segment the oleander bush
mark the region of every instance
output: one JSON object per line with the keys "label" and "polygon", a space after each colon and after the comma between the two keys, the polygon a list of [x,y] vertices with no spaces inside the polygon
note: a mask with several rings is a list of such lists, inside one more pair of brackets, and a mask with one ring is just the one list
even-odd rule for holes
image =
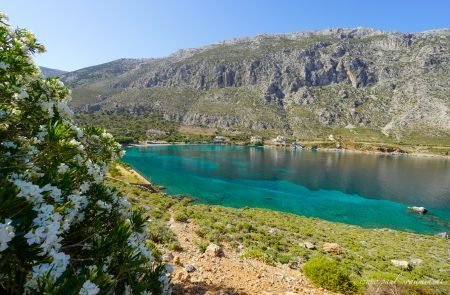
{"label": "oleander bush", "polygon": [[33,54],[44,52],[44,47],[37,42],[33,34],[23,29],[13,29],[7,22],[6,16],[0,13],[0,294],[7,294],[132,294],[159,294],[168,292],[167,267],[152,258],[151,246],[147,236],[147,219],[137,210],[132,208],[127,200],[113,187],[105,184],[104,175],[110,162],[118,158],[122,151],[111,135],[96,127],[80,128],[74,123],[67,102],[71,92],[56,78],[43,79],[38,67],[33,64]]}

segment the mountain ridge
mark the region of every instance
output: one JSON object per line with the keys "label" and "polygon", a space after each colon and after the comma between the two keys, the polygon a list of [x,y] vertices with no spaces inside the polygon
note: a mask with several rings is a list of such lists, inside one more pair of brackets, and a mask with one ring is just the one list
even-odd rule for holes
{"label": "mountain ridge", "polygon": [[271,35],[266,34],[220,42],[194,49],[183,49],[163,58],[137,59],[122,59],[64,74],[60,78],[73,89],[74,97],[73,105],[78,111],[89,112],[127,113],[134,115],[158,114],[169,120],[185,125],[226,128],[258,131],[271,130],[302,137],[325,133],[337,128],[359,126],[376,130],[386,135],[400,137],[416,132],[441,137],[450,135],[449,103],[450,57],[450,29],[441,29],[415,33],[388,32],[365,28],[350,29],[335,29]]}

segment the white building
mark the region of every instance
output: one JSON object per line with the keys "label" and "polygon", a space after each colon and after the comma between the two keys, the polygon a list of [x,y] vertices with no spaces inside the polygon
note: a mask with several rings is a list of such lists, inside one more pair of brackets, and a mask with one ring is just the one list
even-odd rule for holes
{"label": "white building", "polygon": [[222,143],[226,141],[226,138],[223,136],[215,136],[214,140],[212,141],[215,143]]}
{"label": "white building", "polygon": [[282,136],[277,136],[276,138],[272,139],[272,142],[276,143],[285,144],[286,144],[287,140],[287,138]]}

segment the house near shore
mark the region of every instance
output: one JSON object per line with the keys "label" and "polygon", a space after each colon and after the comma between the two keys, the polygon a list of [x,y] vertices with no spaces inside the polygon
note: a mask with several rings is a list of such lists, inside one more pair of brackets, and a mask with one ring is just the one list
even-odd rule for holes
{"label": "house near shore", "polygon": [[251,136],[250,141],[250,143],[255,144],[259,143],[263,143],[263,137],[257,135],[255,136]]}
{"label": "house near shore", "polygon": [[223,136],[215,136],[215,138],[213,140],[214,143],[222,143],[226,142],[227,139]]}
{"label": "house near shore", "polygon": [[286,144],[287,142],[287,138],[283,136],[277,136],[276,138],[272,139],[272,142],[278,144]]}

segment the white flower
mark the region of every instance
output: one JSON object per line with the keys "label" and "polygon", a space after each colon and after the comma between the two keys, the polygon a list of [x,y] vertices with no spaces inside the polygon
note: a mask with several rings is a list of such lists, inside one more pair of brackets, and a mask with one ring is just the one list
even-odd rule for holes
{"label": "white flower", "polygon": [[110,133],[106,132],[103,132],[101,135],[102,137],[108,139],[112,139],[113,137]]}
{"label": "white flower", "polygon": [[108,203],[101,200],[98,200],[96,204],[101,208],[107,210],[108,212],[111,211],[112,207],[112,205]]}
{"label": "white flower", "polygon": [[125,290],[124,294],[127,295],[132,295],[133,293],[131,286],[130,287],[127,283],[125,286]]}
{"label": "white flower", "polygon": [[152,295],[152,292],[148,291],[143,291],[139,294],[142,295]]}
{"label": "white flower", "polygon": [[42,124],[39,128],[39,132],[36,134],[37,138],[36,142],[37,141],[39,143],[43,141],[44,139],[48,134],[46,127],[43,125]]}
{"label": "white flower", "polygon": [[83,151],[84,150],[84,146],[81,144],[82,143],[74,139],[73,139],[69,141],[69,145],[76,147],[79,151]]}
{"label": "white flower", "polygon": [[81,295],[95,295],[99,293],[100,291],[99,287],[93,283],[89,280],[85,281],[79,293]]}
{"label": "white flower", "polygon": [[84,181],[80,186],[80,190],[83,194],[84,193],[88,191],[90,187],[90,183],[86,181]]}
{"label": "white flower", "polygon": [[4,62],[0,62],[0,69],[1,69],[5,70],[9,68],[9,64],[8,64]]}
{"label": "white flower", "polygon": [[54,116],[54,112],[53,108],[55,103],[46,101],[41,103],[41,107],[44,111],[48,112],[49,116],[49,117],[53,117]]}
{"label": "white flower", "polygon": [[51,275],[56,279],[60,277],[66,269],[69,263],[70,257],[70,256],[62,252],[59,252],[53,251],[50,253],[53,258],[53,260],[51,264],[52,266]]}
{"label": "white flower", "polygon": [[17,146],[14,142],[10,141],[6,141],[2,143],[3,146],[7,148],[17,148]]}
{"label": "white flower", "polygon": [[42,190],[39,186],[32,184],[34,183],[24,181],[20,179],[16,179],[12,181],[20,190],[20,191],[17,196],[19,197],[23,197],[28,200],[36,204],[42,203],[43,201],[42,193],[41,195]]}
{"label": "white flower", "polygon": [[70,260],[70,256],[65,254],[61,252],[51,251],[50,254],[53,260],[50,264],[48,263],[40,264],[33,266],[33,270],[32,279],[26,283],[31,286],[35,285],[37,279],[41,279],[48,276],[51,282],[53,282],[61,276],[67,268]]}
{"label": "white flower", "polygon": [[58,172],[59,174],[63,174],[67,172],[69,168],[70,167],[65,164],[66,163],[61,163],[58,167]]}
{"label": "white flower", "polygon": [[46,184],[43,188],[42,186],[42,191],[46,191],[50,192],[50,196],[55,200],[55,202],[59,203],[61,202],[61,198],[62,192],[58,187],[50,185],[51,184]]}
{"label": "white flower", "polygon": [[1,252],[8,248],[8,242],[9,242],[14,238],[15,234],[15,228],[11,225],[10,225],[12,221],[11,219],[5,219],[5,223],[0,223],[0,252]]}
{"label": "white flower", "polygon": [[41,241],[45,236],[44,232],[45,230],[45,228],[41,227],[38,228],[33,231],[28,232],[24,237],[27,239],[27,242],[29,245],[36,244],[40,243]]}
{"label": "white flower", "polygon": [[62,101],[58,101],[56,106],[59,113],[64,116],[69,117],[73,117],[73,112],[69,107],[66,102]]}
{"label": "white flower", "polygon": [[14,108],[11,110],[11,113],[14,115],[20,115],[22,113],[21,110]]}
{"label": "white flower", "polygon": [[19,99],[21,100],[29,97],[28,92],[27,94],[26,90],[22,89],[20,93],[18,95],[18,99]]}

